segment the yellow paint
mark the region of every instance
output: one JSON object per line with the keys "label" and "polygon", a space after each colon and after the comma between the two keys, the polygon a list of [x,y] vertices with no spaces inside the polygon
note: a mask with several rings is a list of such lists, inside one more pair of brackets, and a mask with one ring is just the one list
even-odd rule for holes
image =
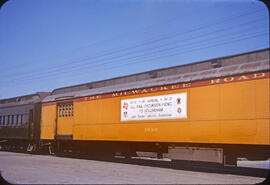
{"label": "yellow paint", "polygon": [[255,90],[256,95],[255,104],[256,102],[255,108],[256,114],[256,118],[268,118],[269,121],[270,115],[270,111],[269,109],[270,105],[270,101],[269,96],[270,96],[269,92],[270,86],[269,87],[270,82],[269,79],[266,79],[262,80],[257,80],[255,81],[256,91]]}
{"label": "yellow paint", "polygon": [[73,117],[61,117],[59,118],[58,116],[57,123],[57,135],[72,135],[73,131]]}
{"label": "yellow paint", "polygon": [[100,102],[102,100],[92,100],[92,101],[74,102],[74,124],[97,124],[101,123],[100,120],[100,109],[101,111]]}
{"label": "yellow paint", "polygon": [[56,113],[56,105],[52,105],[48,106],[42,106],[41,119],[41,139],[54,139],[55,133]]}
{"label": "yellow paint", "polygon": [[220,86],[218,85],[214,85],[212,86],[208,86],[193,88],[190,89],[190,108],[191,106],[192,110],[190,113],[190,119],[193,120],[218,120],[220,116]]}
{"label": "yellow paint", "polygon": [[230,120],[233,119],[255,119],[256,115],[255,113],[256,105],[255,107],[256,91],[256,82],[255,80],[253,81],[240,82],[234,83],[224,84],[220,85],[220,114],[220,119]]}
{"label": "yellow paint", "polygon": [[120,113],[119,109],[121,105],[120,104],[120,98],[112,98],[108,99],[103,99],[100,103],[101,110],[100,111],[100,118],[101,122],[100,123],[104,124],[111,123],[115,123],[119,122],[120,118]]}
{"label": "yellow paint", "polygon": [[[74,116],[72,115],[72,111],[71,106],[72,108],[72,102],[68,103],[60,104],[56,107],[58,107],[57,116],[57,135],[72,135],[73,133],[73,128]],[[61,105],[65,107],[65,110],[61,112],[59,110],[59,106],[61,106]]]}
{"label": "yellow paint", "polygon": [[[214,81],[214,85],[175,90],[156,92],[154,87],[151,93],[146,93],[142,94],[132,93],[128,96],[120,97],[116,96],[111,98],[79,102],[74,102],[74,113],[73,136],[74,140],[102,140],[125,141],[149,141],[172,142],[187,142],[210,143],[258,144],[270,144],[269,104],[269,79],[261,79],[257,76],[258,80],[246,81],[241,81],[230,83],[231,78],[223,79],[229,82],[222,84]],[[187,101],[188,119],[147,120],[120,122],[120,103],[121,99],[129,99],[141,97],[162,95],[167,94],[181,93],[182,92],[187,92],[188,97]],[[53,111],[47,111],[54,106],[45,106],[41,117],[49,117],[45,120],[53,122]],[[42,138],[51,137],[48,129],[43,125]],[[43,118],[41,123],[45,123]]]}

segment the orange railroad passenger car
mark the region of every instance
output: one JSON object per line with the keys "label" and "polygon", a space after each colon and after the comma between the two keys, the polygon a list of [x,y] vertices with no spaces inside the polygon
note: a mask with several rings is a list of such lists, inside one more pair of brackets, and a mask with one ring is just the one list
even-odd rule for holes
{"label": "orange railroad passenger car", "polygon": [[173,160],[182,160],[203,161],[219,163],[235,163],[237,157],[246,157],[250,159],[266,159],[270,157],[269,89],[269,48],[261,50],[230,56],[184,65],[126,76],[112,79],[56,89],[42,101],[41,132],[41,139],[43,144],[55,147],[56,150],[71,150],[99,155],[121,153],[127,156],[135,156],[137,151],[156,152],[158,157],[166,155]]}

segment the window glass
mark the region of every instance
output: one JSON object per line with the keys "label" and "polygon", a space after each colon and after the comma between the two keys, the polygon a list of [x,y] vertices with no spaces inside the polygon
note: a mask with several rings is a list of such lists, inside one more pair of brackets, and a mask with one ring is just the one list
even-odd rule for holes
{"label": "window glass", "polygon": [[24,124],[25,122],[25,115],[22,114],[21,117],[21,124]]}
{"label": "window glass", "polygon": [[64,103],[66,104],[61,104],[57,107],[59,107],[58,110],[58,116],[61,117],[68,117],[73,116],[73,104],[71,103]]}
{"label": "window glass", "polygon": [[73,115],[73,103],[72,105],[72,117]]}
{"label": "window glass", "polygon": [[66,103],[65,108],[65,116],[67,116],[68,110],[68,105]]}
{"label": "window glass", "polygon": [[9,116],[4,116],[6,117],[5,124],[6,125],[8,125],[8,120]]}
{"label": "window glass", "polygon": [[14,115],[11,115],[11,125],[13,125],[15,121],[14,119]]}
{"label": "window glass", "polygon": [[16,117],[15,120],[15,124],[18,125],[18,117],[19,115],[14,116]]}
{"label": "window glass", "polygon": [[7,125],[11,124],[10,123],[10,115],[8,115],[7,118]]}
{"label": "window glass", "polygon": [[62,105],[62,117],[66,116],[65,115],[64,112],[65,114],[65,107],[66,106]]}
{"label": "window glass", "polygon": [[0,125],[2,125],[2,116],[0,116]]}
{"label": "window glass", "polygon": [[71,104],[68,104],[68,116],[71,116]]}
{"label": "window glass", "polygon": [[59,108],[59,112],[58,110],[59,116],[60,118],[62,114],[61,110],[62,112],[62,107],[60,103]]}
{"label": "window glass", "polygon": [[21,115],[17,115],[18,117],[18,125],[22,124],[21,123]]}

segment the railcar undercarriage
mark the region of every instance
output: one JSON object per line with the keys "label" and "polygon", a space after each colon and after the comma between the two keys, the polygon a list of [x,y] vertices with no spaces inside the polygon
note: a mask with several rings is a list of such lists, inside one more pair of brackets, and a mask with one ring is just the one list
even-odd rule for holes
{"label": "railcar undercarriage", "polygon": [[214,163],[225,165],[236,165],[238,158],[245,158],[249,160],[267,160],[270,155],[270,146],[264,145],[243,145],[221,144],[195,143],[175,143],[153,142],[141,142],[97,141],[52,140],[42,140],[39,145],[39,150],[52,155],[66,154],[71,153],[85,155],[95,157],[115,157],[115,156],[127,158],[136,157],[147,157],[160,159],[165,158],[175,161],[192,161]]}

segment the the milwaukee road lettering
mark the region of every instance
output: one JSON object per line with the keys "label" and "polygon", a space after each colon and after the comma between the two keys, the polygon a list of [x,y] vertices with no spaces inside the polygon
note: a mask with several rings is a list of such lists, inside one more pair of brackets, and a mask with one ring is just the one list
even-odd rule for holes
{"label": "the milwaukee road lettering", "polygon": [[269,76],[269,72],[265,73],[259,73],[244,75],[227,77],[223,78],[219,78],[205,81],[194,82],[186,83],[175,84],[171,85],[156,87],[140,89],[128,91],[118,92],[110,94],[103,95],[104,98],[109,97],[116,97],[132,95],[150,93],[164,91],[177,89],[181,89],[195,87],[211,85],[218,84],[236,82],[249,80],[253,80],[263,78],[268,78]]}
{"label": "the milwaukee road lettering", "polygon": [[234,76],[230,77],[220,78],[211,80],[210,83],[211,84],[215,84],[222,83],[231,82],[240,81],[249,80],[262,78],[266,77],[266,74],[268,78],[269,76],[269,72],[267,73],[258,73],[246,75],[244,75],[233,77]]}
{"label": "the milwaukee road lettering", "polygon": [[[126,96],[151,93],[179,89],[183,89],[195,87],[212,85],[228,83],[239,82],[244,81],[261,79],[265,78],[269,78],[269,72],[260,72],[258,73],[248,74],[235,76],[231,76],[219,78],[212,79],[208,80],[191,82],[169,85],[154,87],[139,89],[111,93],[98,95],[74,99],[74,101],[88,101],[101,99],[105,98],[109,98]],[[42,105],[50,105],[50,103],[46,103]]]}
{"label": "the milwaukee road lettering", "polygon": [[131,99],[121,100],[121,121],[144,120],[170,119],[185,118],[187,118],[187,93],[180,93],[176,94],[171,94],[167,95],[153,96],[141,98],[137,98]]}

